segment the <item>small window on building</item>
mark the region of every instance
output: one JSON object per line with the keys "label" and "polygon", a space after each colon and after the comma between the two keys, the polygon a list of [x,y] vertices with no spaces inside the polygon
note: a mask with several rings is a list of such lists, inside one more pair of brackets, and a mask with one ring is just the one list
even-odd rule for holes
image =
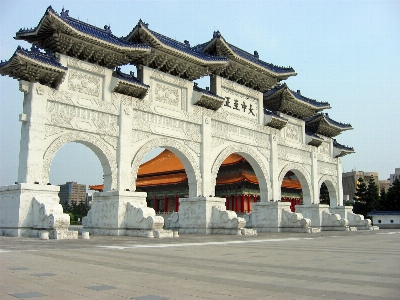
{"label": "small window on building", "polygon": [[390,223],[393,223],[393,220],[390,220]]}
{"label": "small window on building", "polygon": [[381,220],[378,220],[378,223],[381,223]]}

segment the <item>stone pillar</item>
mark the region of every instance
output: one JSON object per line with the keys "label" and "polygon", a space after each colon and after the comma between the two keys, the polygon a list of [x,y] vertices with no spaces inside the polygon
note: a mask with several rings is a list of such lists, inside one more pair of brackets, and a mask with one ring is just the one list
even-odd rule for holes
{"label": "stone pillar", "polygon": [[[335,206],[343,206],[343,192],[342,173],[342,162],[340,158],[337,158],[337,198],[337,202]],[[332,204],[331,202],[331,206],[333,206]]]}
{"label": "stone pillar", "polygon": [[270,175],[271,180],[272,194],[272,199],[269,200],[279,201],[281,197],[281,182],[279,182],[279,170],[278,153],[277,138],[275,135],[271,135],[271,140],[270,138],[271,146],[271,156],[270,167],[271,177]]}
{"label": "stone pillar", "polygon": [[[117,189],[121,191],[130,190],[132,189],[131,160],[131,155],[130,148],[131,150],[132,132],[132,109],[130,101],[121,100],[120,108],[119,123],[119,134],[117,154],[118,176],[117,185]],[[134,101],[142,101],[135,98],[130,98]]]}
{"label": "stone pillar", "polygon": [[315,152],[311,152],[311,185],[312,191],[310,191],[311,199],[303,199],[307,201],[310,201],[310,203],[305,202],[303,203],[304,205],[315,204],[319,204],[319,197],[320,187],[318,187],[318,180],[319,182],[318,173],[318,167],[317,156]]}
{"label": "stone pillar", "polygon": [[47,184],[47,182],[42,182],[43,158],[45,134],[45,124],[47,117],[47,102],[46,95],[49,88],[36,83],[31,83],[26,81],[20,80],[20,89],[24,94],[23,111],[19,118],[22,123],[21,128],[20,150],[19,157],[18,180],[19,183],[27,183],[31,184],[38,182],[41,184]]}
{"label": "stone pillar", "polygon": [[200,159],[202,179],[202,195],[207,196],[211,196],[215,195],[215,186],[211,186],[211,172],[212,166],[211,157],[211,150],[210,152],[211,146],[211,118],[209,117],[203,116],[202,122],[201,133],[202,137],[201,148],[201,155]]}

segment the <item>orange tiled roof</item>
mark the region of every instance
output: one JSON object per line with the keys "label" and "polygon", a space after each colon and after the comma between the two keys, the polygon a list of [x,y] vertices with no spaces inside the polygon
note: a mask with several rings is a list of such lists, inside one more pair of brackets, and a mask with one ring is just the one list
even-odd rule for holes
{"label": "orange tiled roof", "polygon": [[142,177],[137,179],[137,187],[153,186],[157,185],[176,184],[180,183],[185,182],[187,181],[187,177],[185,172],[180,172],[182,173],[167,174],[154,176],[150,176]]}
{"label": "orange tiled roof", "polygon": [[180,171],[180,170],[184,171],[184,167],[182,163],[178,157],[169,150],[166,149],[157,156],[150,160],[142,164],[139,168],[138,172],[138,176],[152,174],[172,172]]}
{"label": "orange tiled roof", "polygon": [[[139,168],[138,172],[137,187],[173,184],[181,183],[187,181],[187,176],[183,165],[177,156],[170,151],[166,149],[154,158],[143,164]],[[255,184],[258,184],[258,180],[255,174],[251,174],[243,171],[239,173],[218,175],[216,185],[229,184],[245,181]],[[284,178],[282,185],[283,188],[301,189],[301,183],[297,180]],[[235,164],[244,160],[244,158],[237,154],[231,154],[222,163],[223,166]],[[89,185],[89,189],[99,191],[103,189],[103,185]]]}

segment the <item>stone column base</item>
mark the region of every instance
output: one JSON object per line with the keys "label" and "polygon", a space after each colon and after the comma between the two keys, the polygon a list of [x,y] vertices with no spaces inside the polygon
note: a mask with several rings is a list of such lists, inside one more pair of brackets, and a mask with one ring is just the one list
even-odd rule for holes
{"label": "stone column base", "polygon": [[111,192],[102,192],[93,194],[93,199],[92,206],[87,216],[83,218],[82,222],[84,230],[96,235],[113,235],[118,236],[123,235],[141,237],[154,238],[173,237],[173,232],[163,230],[164,220],[161,216],[156,216],[154,209],[147,207],[146,198],[147,194],[142,192],[117,191]]}
{"label": "stone column base", "polygon": [[305,218],[300,214],[291,212],[290,207],[290,203],[282,202],[258,202],[253,204],[253,209],[251,213],[244,216],[246,220],[246,227],[255,229],[259,232],[296,232],[309,233],[316,232],[311,229],[311,224],[310,220]]}
{"label": "stone column base", "polygon": [[185,233],[188,234],[207,234],[248,235],[253,235],[257,233],[253,230],[242,230],[246,223],[244,219],[237,216],[236,212],[226,210],[224,198],[212,197],[195,197],[193,198],[183,198],[179,199],[179,212],[174,212],[168,220],[166,225],[168,229],[179,230],[179,234]]}
{"label": "stone column base", "polygon": [[59,203],[59,196],[58,198],[59,186],[32,184],[23,183],[13,185],[0,187],[0,231],[1,235],[18,237],[22,236],[27,237],[40,237],[40,233],[48,230],[50,239],[78,239],[78,231],[68,231],[68,227],[70,223],[70,218],[68,214],[64,214],[62,207]]}
{"label": "stone column base", "polygon": [[354,227],[358,230],[379,230],[379,227],[375,226],[372,226],[371,220],[367,219],[366,218],[365,220],[363,215],[353,213],[353,206],[339,206],[335,207],[330,207],[329,209],[331,213],[338,214],[344,219],[347,219],[349,223],[348,223],[350,227]]}
{"label": "stone column base", "polygon": [[350,231],[350,228],[348,224],[348,220],[335,213],[331,213],[329,210],[329,205],[321,204],[312,204],[310,205],[297,205],[296,210],[304,216],[310,219],[313,228],[320,228],[321,231]]}

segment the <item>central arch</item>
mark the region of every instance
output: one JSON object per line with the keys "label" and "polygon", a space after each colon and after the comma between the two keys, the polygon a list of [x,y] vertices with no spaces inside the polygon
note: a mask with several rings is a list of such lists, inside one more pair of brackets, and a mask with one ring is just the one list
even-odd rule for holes
{"label": "central arch", "polygon": [[338,197],[338,193],[335,187],[337,186],[337,182],[336,181],[333,177],[325,175],[324,175],[319,179],[318,186],[319,187],[321,187],[322,183],[325,183],[328,189],[329,195],[329,202],[331,207],[339,206]]}
{"label": "central arch", "polygon": [[268,170],[265,165],[260,156],[257,152],[250,147],[243,145],[230,145],[223,149],[219,154],[214,161],[212,168],[211,175],[211,184],[215,189],[218,171],[224,160],[231,154],[236,153],[240,155],[246,159],[249,163],[253,169],[256,175],[259,182],[260,194],[260,201],[265,202],[269,200],[272,196],[271,185]]}
{"label": "central arch", "polygon": [[306,205],[312,204],[314,200],[313,201],[312,194],[312,187],[309,175],[305,168],[299,164],[295,163],[287,163],[282,169],[278,178],[278,183],[279,181],[281,186],[285,176],[288,171],[292,171],[298,178],[300,182],[302,188],[303,196],[303,203]]}
{"label": "central arch", "polygon": [[49,182],[50,168],[53,159],[57,151],[66,144],[73,142],[83,144],[93,151],[100,161],[103,169],[104,181],[104,191],[110,191],[116,188],[117,184],[117,164],[114,155],[110,149],[97,137],[87,133],[74,132],[70,132],[55,139],[50,145],[45,152],[43,158],[42,181],[43,183]]}
{"label": "central arch", "polygon": [[201,188],[202,180],[199,166],[192,153],[184,144],[184,143],[177,140],[165,138],[158,139],[153,139],[148,142],[143,146],[141,147],[132,160],[131,173],[132,190],[136,190],[136,185],[137,175],[138,171],[143,159],[147,153],[151,150],[155,148],[164,148],[169,150],[175,154],[180,160],[184,166],[188,178],[189,192],[189,197],[197,197],[201,192]]}

